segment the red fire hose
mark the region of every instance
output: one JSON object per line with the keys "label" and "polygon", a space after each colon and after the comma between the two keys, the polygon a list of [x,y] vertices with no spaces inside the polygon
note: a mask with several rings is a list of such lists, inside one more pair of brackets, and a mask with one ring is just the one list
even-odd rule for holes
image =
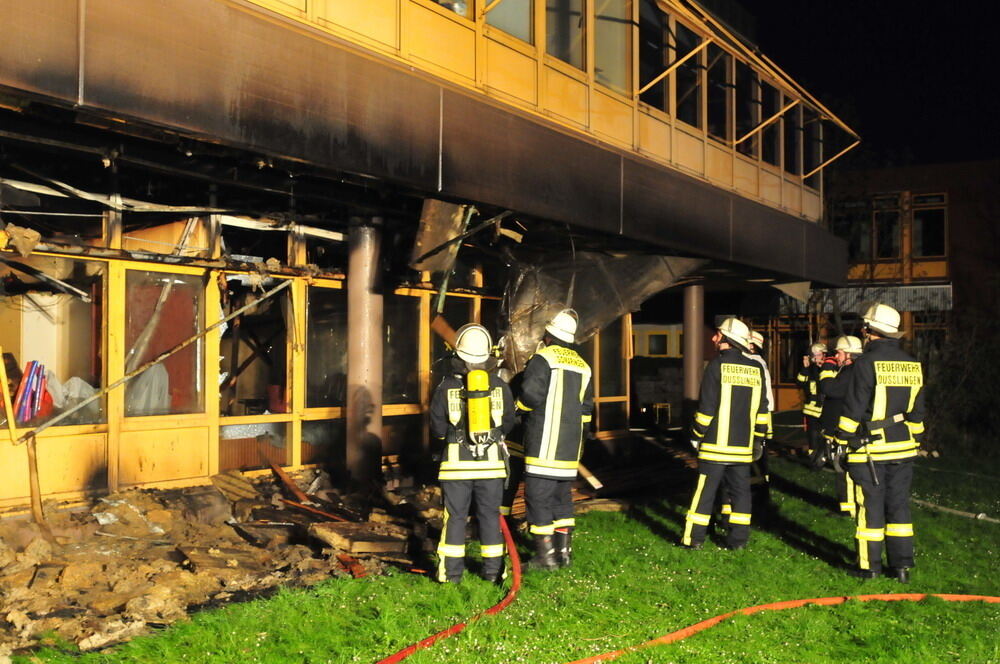
{"label": "red fire hose", "polygon": [[505,518],[500,516],[500,526],[503,534],[511,564],[513,579],[510,589],[505,597],[497,604],[474,616],[466,622],[458,623],[446,629],[409,646],[384,659],[380,660],[377,664],[393,664],[401,661],[417,651],[429,647],[438,641],[452,636],[461,632],[471,623],[486,615],[493,615],[503,610],[515,599],[521,584],[521,562]]}
{"label": "red fire hose", "polygon": [[697,633],[710,628],[727,619],[736,615],[749,615],[759,612],[798,608],[808,604],[823,605],[840,605],[851,599],[859,601],[920,601],[930,596],[936,597],[947,601],[963,602],[968,601],[982,601],[992,603],[1000,603],[1000,597],[992,596],[941,594],[875,594],[849,597],[845,596],[785,601],[752,606],[716,616],[685,628],[669,633],[638,645],[574,661],[568,664],[591,664],[613,660],[623,655],[657,645],[673,643],[689,637]]}

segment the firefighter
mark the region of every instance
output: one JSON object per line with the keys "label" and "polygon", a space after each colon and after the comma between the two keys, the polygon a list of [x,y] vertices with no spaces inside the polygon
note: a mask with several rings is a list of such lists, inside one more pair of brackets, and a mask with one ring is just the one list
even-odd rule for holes
{"label": "firefighter", "polygon": [[864,352],[855,362],[838,424],[838,437],[850,447],[847,456],[848,470],[856,486],[857,517],[856,540],[858,555],[857,568],[851,572],[862,578],[875,578],[881,573],[883,541],[885,545],[890,574],[902,583],[908,583],[914,562],[913,533],[909,502],[914,459],[924,434],[924,403],[922,365],[900,347],[900,314],[887,304],[875,304],[865,311],[863,332],[867,342]]}
{"label": "firefighter", "polygon": [[593,389],[590,367],[579,354],[574,343],[578,325],[576,312],[567,308],[555,315],[545,328],[544,345],[527,363],[517,404],[518,409],[524,412],[525,495],[529,528],[534,538],[535,554],[528,564],[533,569],[550,570],[571,564],[572,534],[575,524],[571,493],[571,486],[576,476],[585,431],[591,424],[593,405]]}
{"label": "firefighter", "polygon": [[820,419],[822,411],[822,396],[819,392],[818,386],[821,367],[826,358],[827,345],[820,343],[813,343],[810,348],[810,355],[803,356],[803,367],[796,376],[796,381],[804,391],[804,404],[802,410],[804,417],[809,449],[809,459],[810,467],[814,470],[818,470],[825,464],[825,441],[823,440]]}
{"label": "firefighter", "polygon": [[480,576],[492,582],[500,581],[503,573],[503,543],[499,521],[501,499],[506,472],[506,452],[503,439],[514,425],[514,401],[509,386],[496,374],[490,351],[491,343],[488,331],[480,324],[468,324],[457,331],[455,345],[456,357],[452,357],[445,376],[434,392],[429,413],[431,436],[444,447],[438,477],[441,485],[444,503],[444,523],[438,548],[437,581],[460,583],[464,569],[466,523],[472,501],[475,501],[483,562]]}
{"label": "firefighter", "polygon": [[726,543],[728,549],[741,549],[747,545],[751,520],[750,465],[756,448],[760,449],[769,428],[764,373],[759,363],[747,356],[750,332],[746,324],[736,318],[726,318],[711,339],[721,353],[707,365],[702,381],[698,409],[692,427],[692,445],[698,451],[699,467],[698,481],[686,519],[681,545],[691,549],[700,548],[705,539],[716,494],[723,480],[729,492],[732,506]]}
{"label": "firefighter", "polygon": [[827,359],[821,368],[819,386],[820,393],[823,397],[823,410],[821,416],[821,426],[828,449],[836,451],[831,457],[837,476],[837,487],[840,511],[855,516],[854,483],[846,469],[842,464],[843,450],[836,440],[838,423],[842,410],[843,403],[854,368],[853,362],[861,355],[863,349],[861,340],[855,336],[848,335],[839,337],[835,344],[835,355]]}

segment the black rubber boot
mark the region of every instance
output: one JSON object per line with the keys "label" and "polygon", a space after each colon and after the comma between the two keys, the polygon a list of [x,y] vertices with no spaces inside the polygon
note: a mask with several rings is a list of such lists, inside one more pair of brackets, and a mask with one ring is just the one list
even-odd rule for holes
{"label": "black rubber boot", "polygon": [[506,576],[504,566],[502,559],[498,559],[497,563],[490,564],[489,562],[485,563],[479,573],[479,577],[491,583],[500,584]]}
{"label": "black rubber boot", "polygon": [[897,581],[904,584],[908,584],[910,580],[910,569],[905,567],[901,567],[899,568],[892,568],[890,571],[890,576],[894,577]]}
{"label": "black rubber boot", "polygon": [[863,580],[869,580],[878,578],[881,574],[879,570],[861,569],[853,568],[848,571],[850,575]]}
{"label": "black rubber boot", "polygon": [[572,528],[566,528],[564,529],[557,529],[554,534],[554,540],[555,556],[556,562],[559,567],[567,567],[571,565],[572,551]]}
{"label": "black rubber boot", "polygon": [[535,553],[534,557],[529,560],[527,565],[529,569],[548,571],[555,570],[558,566],[556,560],[553,539],[553,535],[542,535],[534,534]]}

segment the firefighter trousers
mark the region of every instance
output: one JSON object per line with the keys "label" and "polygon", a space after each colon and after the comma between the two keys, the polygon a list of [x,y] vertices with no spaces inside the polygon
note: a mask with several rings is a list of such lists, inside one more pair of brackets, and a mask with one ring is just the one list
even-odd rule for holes
{"label": "firefighter trousers", "polygon": [[524,477],[525,464],[525,460],[523,456],[516,456],[512,454],[509,459],[509,472],[504,484],[503,495],[501,506],[501,514],[510,515],[513,503],[520,484]]}
{"label": "firefighter trousers", "polygon": [[698,546],[705,540],[717,493],[724,480],[731,507],[729,514],[729,528],[726,545],[731,548],[745,546],[748,540],[751,518],[750,463],[724,464],[699,460],[698,477],[696,488],[685,521],[685,528],[681,543],[688,546]]}
{"label": "firefighter trousers", "polygon": [[879,482],[877,486],[873,483],[870,468],[867,463],[848,463],[848,471],[855,484],[856,514],[857,529],[855,537],[858,554],[858,567],[862,570],[880,571],[882,567],[882,549],[885,542],[888,565],[893,568],[912,568],[914,563],[913,529],[909,501],[910,489],[913,473],[913,461],[907,460],[898,462],[875,462],[874,466]]}
{"label": "firefighter trousers", "polygon": [[530,533],[538,535],[552,535],[557,528],[567,528],[575,526],[574,513],[571,495],[572,479],[557,479],[528,475],[525,478],[525,497],[527,509],[527,518],[530,525]]}
{"label": "firefighter trousers", "polygon": [[826,445],[821,426],[820,418],[806,415],[805,418],[805,424],[810,456],[810,462],[815,466],[822,465],[817,463],[820,457],[824,454]]}
{"label": "firefighter trousers", "polygon": [[490,574],[499,573],[502,567],[503,541],[500,526],[500,505],[503,488],[503,477],[489,479],[451,480],[441,480],[444,508],[444,521],[438,550],[439,562],[436,580],[443,582],[460,580],[464,570],[466,527],[471,505],[474,499],[483,561],[483,573]]}

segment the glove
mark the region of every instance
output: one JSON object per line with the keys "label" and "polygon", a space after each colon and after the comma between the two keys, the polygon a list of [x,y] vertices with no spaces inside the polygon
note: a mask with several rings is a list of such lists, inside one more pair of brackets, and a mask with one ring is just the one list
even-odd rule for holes
{"label": "glove", "polygon": [[691,446],[695,449],[693,450],[698,451],[699,449],[700,444],[700,440],[698,440],[693,438],[690,440]]}
{"label": "glove", "polygon": [[754,437],[753,443],[753,447],[752,460],[757,462],[763,455],[766,442],[765,438],[757,436],[758,437]]}

